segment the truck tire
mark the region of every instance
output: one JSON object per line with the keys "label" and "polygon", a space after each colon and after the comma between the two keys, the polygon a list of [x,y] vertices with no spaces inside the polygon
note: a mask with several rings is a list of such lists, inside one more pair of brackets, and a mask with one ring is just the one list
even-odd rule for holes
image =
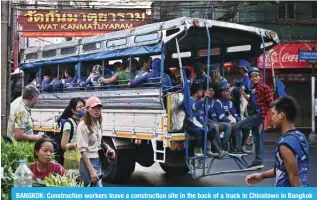
{"label": "truck tire", "polygon": [[151,142],[148,143],[150,144],[145,143],[141,143],[143,144],[137,146],[135,150],[136,152],[136,162],[140,164],[141,166],[146,167],[151,167],[155,162],[153,157],[154,157],[153,147],[152,146]]}
{"label": "truck tire", "polygon": [[[118,150],[117,148],[116,152],[116,156],[115,160],[110,160],[110,161],[103,156],[104,157],[99,159],[101,159],[101,163],[102,171],[104,174],[103,181],[110,183],[123,183],[127,181],[131,176],[135,169],[135,153],[134,149],[122,149]],[[110,144],[106,141],[109,146],[113,147],[112,141]],[[102,155],[99,156],[102,157]]]}
{"label": "truck tire", "polygon": [[187,166],[186,165],[182,166],[170,166],[163,163],[160,163],[160,165],[163,171],[165,171],[167,175],[172,176],[179,176],[187,174],[189,170]]}

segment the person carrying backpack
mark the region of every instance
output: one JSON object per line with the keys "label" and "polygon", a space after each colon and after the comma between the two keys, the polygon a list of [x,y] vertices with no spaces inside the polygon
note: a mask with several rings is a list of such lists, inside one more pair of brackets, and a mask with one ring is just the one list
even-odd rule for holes
{"label": "person carrying backpack", "polygon": [[72,98],[69,103],[69,104],[63,112],[62,114],[56,122],[60,125],[61,129],[60,135],[58,141],[59,147],[60,157],[58,161],[61,165],[64,165],[64,152],[67,150],[74,150],[77,146],[76,139],[76,135],[77,125],[85,113],[85,102],[83,99],[79,98]]}

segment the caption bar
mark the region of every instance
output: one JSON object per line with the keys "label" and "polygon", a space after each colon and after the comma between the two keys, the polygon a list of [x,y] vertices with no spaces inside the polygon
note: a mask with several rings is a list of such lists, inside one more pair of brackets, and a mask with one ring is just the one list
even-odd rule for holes
{"label": "caption bar", "polygon": [[259,199],[277,199],[316,200],[317,198],[317,188],[242,188],[219,188],[209,187],[211,188],[204,187],[200,188],[178,187],[154,187],[156,188],[142,187],[120,187],[112,188],[114,187],[94,188],[39,188],[33,187],[35,188],[13,188],[12,196],[12,200],[21,199],[48,199],[52,200],[65,199],[74,199],[78,200],[83,199],[107,199],[111,200],[124,199],[172,199],[176,200],[183,199],[224,199],[228,200],[235,199],[251,199],[255,200]]}

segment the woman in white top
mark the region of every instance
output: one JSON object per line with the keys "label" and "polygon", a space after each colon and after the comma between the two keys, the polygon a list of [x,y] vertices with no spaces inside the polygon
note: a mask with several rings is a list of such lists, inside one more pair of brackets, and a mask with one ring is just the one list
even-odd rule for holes
{"label": "woman in white top", "polygon": [[101,127],[102,121],[102,117],[101,112],[102,108],[102,104],[99,98],[95,97],[90,97],[86,102],[86,113],[82,121],[78,124],[77,131],[77,144],[80,154],[81,152],[80,167],[80,174],[81,178],[86,186],[90,183],[94,183],[98,187],[102,187],[102,180],[98,177],[101,173],[101,166],[98,152],[103,144],[106,149],[107,153],[112,152],[112,158],[116,157],[115,156],[115,151],[111,148],[105,143],[102,143],[102,131]]}

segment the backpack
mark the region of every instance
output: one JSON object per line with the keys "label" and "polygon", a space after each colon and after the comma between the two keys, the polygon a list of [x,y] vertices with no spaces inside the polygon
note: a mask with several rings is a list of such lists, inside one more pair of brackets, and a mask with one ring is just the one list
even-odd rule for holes
{"label": "backpack", "polygon": [[68,143],[72,140],[75,130],[74,131],[75,123],[77,126],[77,124],[76,120],[71,117],[66,120],[61,120],[61,130],[57,137],[56,142],[58,145],[57,153],[56,160],[59,164],[63,165],[64,161],[64,149],[62,149],[61,144],[63,133],[63,128],[65,123],[68,122],[70,123],[71,127],[70,131],[70,135]]}

